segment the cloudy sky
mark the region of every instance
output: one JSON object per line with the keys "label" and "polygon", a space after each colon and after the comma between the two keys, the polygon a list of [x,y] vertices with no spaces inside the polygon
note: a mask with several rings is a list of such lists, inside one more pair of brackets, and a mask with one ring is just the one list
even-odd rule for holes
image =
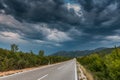
{"label": "cloudy sky", "polygon": [[109,47],[120,44],[120,0],[0,0],[0,47],[9,49],[10,45],[14,43],[20,46],[20,50],[27,51],[28,51],[32,50],[37,53],[40,49],[45,50],[46,54],[49,54],[57,51],[66,50],[79,50],[92,49],[100,47]]}

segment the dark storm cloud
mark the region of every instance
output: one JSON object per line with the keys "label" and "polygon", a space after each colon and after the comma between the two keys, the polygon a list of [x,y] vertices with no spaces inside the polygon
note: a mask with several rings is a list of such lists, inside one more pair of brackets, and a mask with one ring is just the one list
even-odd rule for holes
{"label": "dark storm cloud", "polygon": [[84,16],[84,21],[81,21],[81,17],[76,16],[73,10],[73,12],[68,11],[67,6],[66,8],[64,0],[0,0],[0,8],[4,10],[5,10],[6,14],[9,14],[13,16],[18,20],[20,21],[35,22],[39,23],[40,22],[52,23],[59,22],[66,23],[74,25],[80,25],[80,22],[83,25],[87,25],[91,27],[91,26],[95,27],[99,26],[99,27],[103,25],[107,26],[109,24],[116,24],[116,21],[120,20],[119,11],[120,13],[120,5],[119,7],[120,1],[118,0],[78,0],[82,8],[82,12]]}
{"label": "dark storm cloud", "polygon": [[[74,14],[74,10],[73,12],[69,12],[64,4],[65,4],[64,1],[65,0],[1,0],[0,4],[1,4],[0,8],[4,8],[4,9],[7,14],[11,14],[13,16],[17,19],[21,21],[34,22],[59,22],[57,21],[65,22],[71,24],[75,24],[80,22],[80,18]],[[6,6],[6,7],[4,6],[5,4]]]}
{"label": "dark storm cloud", "polygon": [[[41,41],[40,40],[44,41],[53,42],[62,42],[72,40],[71,36],[70,38],[69,36],[69,32],[67,32],[68,30],[67,31],[66,29],[66,33],[64,28],[64,31],[62,28],[58,28],[55,26],[59,26],[57,27],[61,26],[58,24],[54,24],[42,23],[36,24],[28,23],[24,22],[26,23],[22,23],[18,21],[14,18],[12,16],[1,14],[0,17],[0,29],[1,27],[0,32],[1,33],[5,32],[5,35],[7,32],[7,35],[10,31],[12,34],[18,33],[17,34],[23,38],[21,39],[32,40],[34,41],[35,40],[39,41],[37,40]],[[62,23],[61,24],[62,26]]]}
{"label": "dark storm cloud", "polygon": [[102,11],[113,2],[115,1],[113,0],[79,0],[80,4],[83,6],[84,10],[88,11],[89,12],[93,10],[96,10],[97,13],[98,11],[98,13]]}
{"label": "dark storm cloud", "polygon": [[119,7],[120,1],[118,0],[78,0],[78,1],[80,4],[81,5],[85,21],[81,21],[81,17],[76,16],[74,12],[69,12],[65,4],[64,0],[1,0],[0,3],[0,8],[5,10],[6,14],[10,14],[16,18],[16,19],[20,21],[35,22],[39,23],[40,22],[52,23],[59,22],[66,23],[74,25],[80,25],[80,23],[84,25],[87,25],[91,27],[91,26],[96,27],[101,27],[103,25],[108,26],[112,24],[116,24],[116,21],[120,20],[119,11],[120,13],[120,5]]}
{"label": "dark storm cloud", "polygon": [[115,22],[120,20],[120,16],[119,14],[120,10],[119,7],[120,1],[118,0],[78,0],[81,5],[83,9],[83,12],[86,22],[88,25],[92,25],[93,27],[97,26],[101,27],[102,25],[106,25],[103,27],[106,27],[107,23],[110,25],[117,23]]}
{"label": "dark storm cloud", "polygon": [[[77,0],[70,2],[68,2],[72,0],[67,0],[65,3],[64,0],[0,0],[0,32],[6,32],[18,33],[21,38],[28,41],[36,41],[41,43],[54,44],[59,46],[60,44],[64,44],[64,47],[61,48],[69,49],[73,48],[73,46],[78,48],[82,47],[84,48],[89,46],[90,48],[92,43],[95,43],[94,47],[100,45],[99,42],[105,42],[110,43],[106,40],[112,39],[114,44],[115,38],[120,39],[119,37],[120,37],[119,33],[114,31],[119,29],[120,31],[120,1],[118,0]],[[76,14],[75,9],[78,11],[78,4],[81,9],[82,16],[77,15],[79,12]],[[76,8],[74,9],[69,9],[72,7]],[[67,5],[65,4],[70,3],[72,4]],[[75,5],[71,5],[73,4],[77,4],[77,6]]]}

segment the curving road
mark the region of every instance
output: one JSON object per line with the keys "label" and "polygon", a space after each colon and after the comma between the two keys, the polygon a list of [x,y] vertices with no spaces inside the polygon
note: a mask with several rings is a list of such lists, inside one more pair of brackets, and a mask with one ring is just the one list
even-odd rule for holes
{"label": "curving road", "polygon": [[58,64],[50,65],[44,68],[39,68],[32,70],[28,71],[15,74],[3,77],[0,77],[0,80],[77,80],[77,75],[76,64],[76,60],[74,59],[69,61],[63,62]]}

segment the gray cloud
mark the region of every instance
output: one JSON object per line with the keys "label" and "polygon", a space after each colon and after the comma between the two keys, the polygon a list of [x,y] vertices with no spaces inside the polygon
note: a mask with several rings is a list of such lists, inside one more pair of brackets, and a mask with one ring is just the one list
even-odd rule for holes
{"label": "gray cloud", "polygon": [[[105,27],[110,25],[118,25],[120,18],[119,14],[120,10],[120,5],[119,7],[120,1],[116,0],[100,0],[102,1],[96,0],[78,0],[79,3],[81,8],[82,8],[80,12],[78,12],[79,14],[82,10],[82,13],[83,17],[80,17],[76,14],[75,9],[68,10],[68,7],[64,1],[65,0],[45,0],[47,1],[41,0],[1,0],[0,3],[1,4],[0,9],[4,10],[6,14],[9,14],[13,16],[18,20],[20,21],[24,21],[36,23],[44,22],[47,23],[53,23],[60,22],[73,25],[86,25],[92,27],[90,26],[99,27],[103,26]],[[117,24],[116,23],[117,21]]]}
{"label": "gray cloud", "polygon": [[9,35],[13,34],[14,35],[15,33],[20,36],[21,36],[20,38],[24,40],[37,41],[37,42],[46,43],[47,41],[48,45],[50,43],[60,43],[72,40],[72,39],[69,34],[69,31],[65,32],[64,31],[66,30],[62,30],[58,29],[55,27],[50,28],[49,26],[51,26],[51,25],[44,23],[35,24],[29,23],[22,23],[18,21],[14,18],[12,16],[8,15],[1,14],[0,17],[0,28],[1,28],[0,32],[3,33],[7,33],[7,36],[2,34],[0,35],[6,37],[8,37],[6,36],[13,37],[8,35],[10,32],[11,34]]}
{"label": "gray cloud", "polygon": [[[75,13],[74,10],[71,12],[70,13],[65,5],[64,0],[44,0],[46,1],[42,0],[1,0],[0,5],[1,3],[1,7],[0,8],[5,10],[6,14],[10,14],[16,18],[17,19],[21,21],[34,22],[48,22],[46,23],[50,22],[48,23],[55,22],[65,22],[71,24],[79,24],[81,19],[81,18],[74,14]],[[4,6],[5,5],[7,6]]]}
{"label": "gray cloud", "polygon": [[[76,0],[71,3],[68,0],[69,3],[64,2],[64,0],[0,0],[0,36],[1,36],[0,40],[6,39],[12,39],[9,37],[13,37],[18,36],[19,41],[23,40],[24,41],[30,41],[31,43],[35,43],[35,45],[38,45],[38,43],[44,45],[48,46],[49,45],[59,46],[63,45],[65,48],[69,48],[69,49],[73,48],[73,46],[79,47],[83,46],[83,48],[88,45],[90,47],[92,43],[96,43],[96,46],[101,43],[105,43],[105,41],[108,45],[110,40],[110,44],[111,44],[115,42],[116,38],[118,43],[119,42],[120,20],[120,1],[118,0],[80,0]],[[9,33],[14,36],[8,36]]]}
{"label": "gray cloud", "polygon": [[[119,6],[120,2],[120,1],[116,0],[100,0],[102,1],[96,0],[78,0],[78,1],[80,4],[80,8],[83,8],[78,13],[82,12],[82,17],[80,17],[76,14],[75,9],[71,9],[69,12],[68,8],[72,6],[65,5],[67,4],[63,1],[65,0],[45,0],[47,1],[39,0],[1,0],[1,3],[0,1],[2,11],[4,10],[6,14],[9,14],[16,18],[18,20],[23,22],[25,21],[31,23],[50,23],[58,23],[60,22],[66,24],[75,25],[79,26],[80,25],[85,25],[88,27],[92,27],[90,26],[97,27],[102,27],[102,26],[106,27],[111,25],[118,25],[120,18],[119,14],[120,10]],[[116,23],[117,21],[117,24]]]}
{"label": "gray cloud", "polygon": [[117,23],[115,22],[120,20],[120,16],[119,14],[120,10],[119,7],[120,1],[116,0],[79,0],[79,2],[81,5],[83,10],[85,21],[86,24],[87,22],[87,25],[91,25],[100,27],[104,25],[106,25],[103,27],[107,26],[114,25]]}

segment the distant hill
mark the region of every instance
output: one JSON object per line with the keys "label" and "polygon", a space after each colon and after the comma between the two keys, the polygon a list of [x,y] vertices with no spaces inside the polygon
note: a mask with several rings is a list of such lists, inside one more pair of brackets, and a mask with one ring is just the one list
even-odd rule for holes
{"label": "distant hill", "polygon": [[100,47],[102,48],[98,48],[93,50],[88,50],[78,51],[80,50],[76,51],[60,51],[52,54],[52,56],[59,56],[72,57],[76,57],[85,56],[93,53],[97,53],[102,55],[111,53],[114,48],[110,48]]}

